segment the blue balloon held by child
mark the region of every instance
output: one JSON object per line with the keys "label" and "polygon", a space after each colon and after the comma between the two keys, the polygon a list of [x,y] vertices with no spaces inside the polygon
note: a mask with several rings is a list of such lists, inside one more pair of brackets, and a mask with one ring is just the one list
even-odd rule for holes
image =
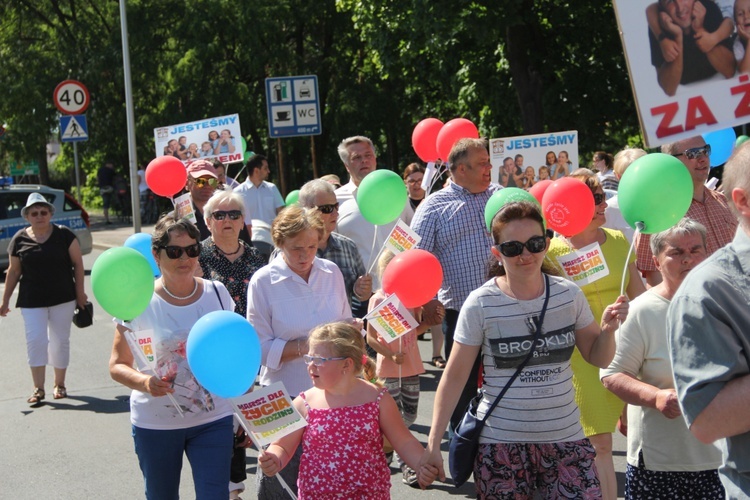
{"label": "blue balloon held by child", "polygon": [[191,370],[199,383],[209,391],[221,397],[229,398],[241,396],[252,386],[258,372],[261,361],[261,346],[255,329],[245,318],[231,311],[222,310],[208,313],[196,322],[189,333],[186,347],[187,359]]}

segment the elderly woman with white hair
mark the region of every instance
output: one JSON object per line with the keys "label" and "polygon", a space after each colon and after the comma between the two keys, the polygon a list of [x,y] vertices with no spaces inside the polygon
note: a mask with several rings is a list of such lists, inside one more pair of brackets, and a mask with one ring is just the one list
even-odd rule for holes
{"label": "elderly woman with white hair", "polygon": [[[367,274],[357,246],[350,238],[334,232],[337,223],[339,202],[338,204],[333,187],[329,182],[321,179],[315,179],[304,184],[300,190],[298,202],[299,206],[318,211],[324,223],[324,233],[318,244],[317,257],[332,261],[338,266],[343,275],[348,299],[350,303],[354,294],[361,302],[366,302],[372,294],[372,277]],[[280,250],[276,249],[273,256],[277,255]]]}
{"label": "elderly woman with white hair", "polygon": [[44,389],[46,365],[51,364],[54,368],[54,399],[67,398],[65,378],[70,356],[70,329],[76,303],[83,307],[88,299],[84,291],[84,269],[81,250],[75,235],[69,228],[51,223],[55,208],[39,193],[31,193],[20,213],[30,225],[19,230],[12,238],[8,248],[9,262],[0,312],[0,316],[6,316],[10,312],[9,303],[16,285],[20,282],[16,307],[21,309],[26,331],[27,354],[35,390],[26,402],[33,406],[40,404],[46,398]]}

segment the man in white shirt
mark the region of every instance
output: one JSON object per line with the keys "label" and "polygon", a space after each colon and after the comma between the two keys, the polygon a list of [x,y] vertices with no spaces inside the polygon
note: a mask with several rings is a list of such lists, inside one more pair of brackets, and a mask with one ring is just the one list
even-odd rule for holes
{"label": "man in white shirt", "polygon": [[233,190],[242,196],[246,208],[244,221],[248,231],[252,234],[251,229],[253,219],[260,220],[270,225],[278,213],[286,206],[275,184],[266,181],[270,173],[267,158],[262,155],[256,154],[249,159],[246,165],[248,176],[245,182]]}
{"label": "man in white shirt", "polygon": [[[335,190],[337,201],[340,205],[336,232],[350,238],[355,243],[368,272],[374,260],[395,225],[396,220],[389,224],[377,227],[365,219],[362,215],[357,204],[356,197],[357,189],[365,176],[376,170],[377,158],[372,141],[368,138],[363,136],[353,136],[343,140],[338,147],[338,152],[350,176],[350,182]],[[357,297],[352,297],[352,309],[355,317],[363,317],[367,310],[368,298],[364,298],[360,301]],[[372,290],[378,289],[380,284],[377,276],[373,276]]]}

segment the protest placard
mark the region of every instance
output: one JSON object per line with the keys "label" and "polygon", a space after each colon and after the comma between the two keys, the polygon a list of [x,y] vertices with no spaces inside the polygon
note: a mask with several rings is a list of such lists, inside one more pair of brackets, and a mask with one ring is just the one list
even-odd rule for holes
{"label": "protest placard", "polygon": [[177,215],[179,219],[186,218],[195,225],[197,222],[194,209],[192,203],[191,195],[189,192],[181,195],[174,199],[174,204]]}
{"label": "protest placard", "polygon": [[282,437],[306,426],[307,422],[292,404],[292,400],[289,396],[282,382],[278,382],[236,398],[231,399],[237,410],[237,414],[242,416],[246,430],[252,433],[255,440],[262,447]]}
{"label": "protest placard", "polygon": [[747,35],[739,34],[734,38],[733,0],[688,0],[684,2],[659,2],[652,0],[614,0],[614,6],[621,35],[642,132],[647,146],[653,147],[747,122],[750,115],[750,71],[750,57],[746,58]]}
{"label": "protest placard", "polygon": [[414,248],[419,242],[421,238],[418,234],[409,227],[406,223],[399,219],[390,234],[385,243],[386,248],[387,248],[396,255],[404,251]]}
{"label": "protest placard", "polygon": [[400,302],[395,294],[391,294],[375,308],[365,316],[371,326],[389,343],[397,339],[411,330],[419,326],[419,323],[404,305]]}
{"label": "protest placard", "polygon": [[185,163],[200,158],[211,159],[215,158],[225,164],[243,161],[240,123],[238,114],[233,114],[162,127],[154,129],[155,138],[156,156],[172,155]]}
{"label": "protest placard", "polygon": [[577,250],[573,250],[569,253],[564,255],[558,256],[556,258],[563,271],[565,276],[579,286],[583,286],[598,280],[609,275],[609,271],[608,266],[598,242],[596,242]]}

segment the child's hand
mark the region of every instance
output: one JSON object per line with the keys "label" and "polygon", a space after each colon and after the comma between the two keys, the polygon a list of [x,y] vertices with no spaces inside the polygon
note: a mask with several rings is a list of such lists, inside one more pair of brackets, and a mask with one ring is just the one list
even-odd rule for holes
{"label": "child's hand", "polygon": [[398,353],[394,353],[391,355],[391,359],[395,364],[400,365],[402,364],[404,360],[404,354],[400,352],[396,352]]}
{"label": "child's hand", "polygon": [[420,467],[418,474],[418,482],[421,488],[424,489],[429,486],[434,482],[437,477],[438,473],[438,469],[436,467],[429,464],[425,464]]}
{"label": "child's hand", "polygon": [[264,474],[268,476],[273,476],[281,470],[281,465],[280,460],[277,456],[267,452],[258,455],[258,462]]}

